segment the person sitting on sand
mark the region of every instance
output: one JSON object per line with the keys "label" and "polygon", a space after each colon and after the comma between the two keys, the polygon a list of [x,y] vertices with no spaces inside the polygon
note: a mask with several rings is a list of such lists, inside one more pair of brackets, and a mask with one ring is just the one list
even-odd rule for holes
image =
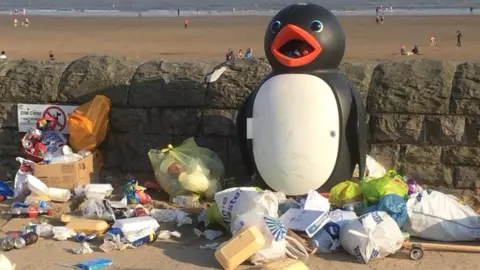
{"label": "person sitting on sand", "polygon": [[237,58],[240,59],[244,58],[244,54],[242,49],[240,49],[237,55]]}
{"label": "person sitting on sand", "polygon": [[407,55],[406,50],[406,46],[404,45],[403,44],[400,50],[400,55]]}
{"label": "person sitting on sand", "polygon": [[376,19],[376,24],[379,24],[380,20],[380,18],[377,14]]}
{"label": "person sitting on sand", "polygon": [[419,55],[419,50],[417,46],[418,45],[414,45],[414,46],[411,52],[413,53],[411,54],[418,55]]}
{"label": "person sitting on sand", "polygon": [[380,18],[381,25],[382,24],[384,23],[384,15],[381,15]]}
{"label": "person sitting on sand", "polygon": [[227,63],[229,61],[234,61],[234,57],[235,59],[233,51],[229,48],[226,54],[226,59]]}
{"label": "person sitting on sand", "polygon": [[436,45],[436,37],[434,36],[433,35],[430,39],[430,45],[431,47],[435,47]]}
{"label": "person sitting on sand", "polygon": [[55,61],[55,57],[53,51],[50,51],[49,54],[49,60],[51,61]]}
{"label": "person sitting on sand", "polygon": [[186,19],[184,21],[184,28],[187,29],[188,27],[189,21],[190,20]]}
{"label": "person sitting on sand", "polygon": [[14,19],[14,27],[17,27],[18,25],[18,20],[16,19]]}
{"label": "person sitting on sand", "polygon": [[253,50],[251,48],[247,48],[246,52],[244,56],[246,59],[251,58],[253,55]]}
{"label": "person sitting on sand", "polygon": [[24,26],[28,28],[29,26],[29,19],[27,18],[25,18],[25,25]]}
{"label": "person sitting on sand", "polygon": [[7,58],[6,52],[4,51],[2,51],[0,55],[0,60],[6,60]]}

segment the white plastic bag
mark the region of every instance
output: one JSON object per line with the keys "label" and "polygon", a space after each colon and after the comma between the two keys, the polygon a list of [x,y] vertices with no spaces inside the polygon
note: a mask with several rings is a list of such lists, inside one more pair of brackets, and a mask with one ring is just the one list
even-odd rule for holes
{"label": "white plastic bag", "polygon": [[35,164],[35,162],[19,157],[15,158],[20,164],[19,170],[17,172],[15,176],[14,183],[14,198],[19,197],[17,196],[22,195],[28,190],[27,187],[27,176],[32,174],[32,171]]}
{"label": "white plastic bag", "polygon": [[333,211],[329,213],[330,221],[313,237],[313,241],[315,245],[318,249],[317,250],[318,253],[329,253],[337,250],[337,248],[341,246],[340,241],[340,233],[343,228],[350,222],[358,218],[355,212],[349,211],[344,211],[339,209]]}
{"label": "white plastic bag", "polygon": [[341,244],[348,253],[356,257],[360,263],[367,263],[379,258],[383,258],[398,251],[402,246],[404,239],[403,235],[395,221],[385,212],[372,212],[362,216],[357,219],[350,222],[341,230],[340,237]]}
{"label": "white plastic bag", "polygon": [[3,255],[5,254],[0,254],[0,269],[5,270],[15,270],[16,266],[15,264],[11,263],[9,259],[8,258]]}
{"label": "white plastic bag", "polygon": [[480,217],[476,214],[474,210],[469,207],[458,202],[455,197],[437,191],[425,190],[411,196],[407,203],[407,211],[408,217],[406,222],[403,226],[410,235],[430,240],[454,242],[457,241],[474,241],[480,239]]}
{"label": "white plastic bag", "polygon": [[[260,207],[263,213],[268,216],[274,217],[278,216],[278,201],[275,195],[270,191],[264,191],[251,187],[243,187],[239,188],[231,188],[216,193],[214,197],[217,206],[226,224],[230,224],[236,216],[246,213],[255,208]],[[261,196],[267,192],[269,196]]]}
{"label": "white plastic bag", "polygon": [[[371,177],[381,177],[386,173],[386,169],[379,163],[373,158],[371,156],[367,155],[366,160],[366,176]],[[359,171],[358,164],[355,168],[353,175],[356,177],[359,177]]]}
{"label": "white plastic bag", "polygon": [[[273,261],[285,257],[286,249],[286,230],[278,219],[278,201],[276,195],[270,191],[263,191],[253,188],[233,188],[217,193],[215,196],[216,203],[226,202],[219,208],[226,223],[230,222],[230,228],[233,236],[237,235],[242,229],[251,226],[256,226],[262,233],[265,238],[266,242],[265,246],[254,254],[249,260],[256,265]],[[273,229],[275,235],[271,234]],[[270,221],[269,226],[266,220]]]}

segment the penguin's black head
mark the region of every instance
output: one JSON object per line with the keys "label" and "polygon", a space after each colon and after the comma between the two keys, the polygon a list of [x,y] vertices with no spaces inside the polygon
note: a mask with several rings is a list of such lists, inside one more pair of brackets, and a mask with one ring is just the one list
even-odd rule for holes
{"label": "penguin's black head", "polygon": [[340,23],[334,14],[323,7],[313,4],[295,4],[287,7],[274,16],[267,28],[264,44],[266,56],[273,69],[277,71],[286,71],[290,70],[301,71],[308,71],[337,68],[342,60],[345,50],[345,36]]}

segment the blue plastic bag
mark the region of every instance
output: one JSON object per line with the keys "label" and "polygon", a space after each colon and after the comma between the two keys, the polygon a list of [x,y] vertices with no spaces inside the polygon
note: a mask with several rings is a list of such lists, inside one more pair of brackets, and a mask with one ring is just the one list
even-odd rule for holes
{"label": "blue plastic bag", "polygon": [[378,211],[384,211],[388,213],[395,221],[398,225],[400,227],[404,224],[407,218],[407,214],[406,203],[404,199],[398,195],[396,194],[389,194],[383,197],[378,205]]}
{"label": "blue plastic bag", "polygon": [[2,196],[6,198],[8,197],[9,198],[13,197],[14,193],[13,189],[8,186],[8,185],[1,181],[0,182],[0,196]]}

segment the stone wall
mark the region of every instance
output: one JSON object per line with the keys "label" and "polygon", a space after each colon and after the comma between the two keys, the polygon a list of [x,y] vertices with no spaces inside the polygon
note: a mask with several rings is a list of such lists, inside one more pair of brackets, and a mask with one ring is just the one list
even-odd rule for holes
{"label": "stone wall", "polygon": [[[198,144],[215,150],[223,160],[229,176],[243,177],[243,169],[235,136],[235,120],[236,109],[255,86],[271,70],[267,62],[260,60],[251,60],[240,62],[233,68],[228,70],[214,83],[207,85],[203,83],[204,75],[212,70],[217,63],[192,61],[179,63],[157,60],[141,63],[105,56],[87,56],[69,63],[17,60],[0,63],[0,170],[3,175],[16,167],[14,158],[20,155],[20,136],[17,125],[17,103],[82,104],[97,94],[103,94],[111,99],[113,105],[110,116],[111,130],[101,148],[105,161],[105,168],[153,176],[147,153],[150,148],[163,148],[169,143],[178,144],[190,136],[196,136]],[[466,63],[458,65],[448,62],[428,60],[414,60],[405,62],[359,63],[344,62],[340,69],[359,90],[369,112],[369,153],[387,167],[393,168],[416,178],[425,184],[462,188],[473,188],[480,187],[478,175],[480,170],[480,63]]]}

